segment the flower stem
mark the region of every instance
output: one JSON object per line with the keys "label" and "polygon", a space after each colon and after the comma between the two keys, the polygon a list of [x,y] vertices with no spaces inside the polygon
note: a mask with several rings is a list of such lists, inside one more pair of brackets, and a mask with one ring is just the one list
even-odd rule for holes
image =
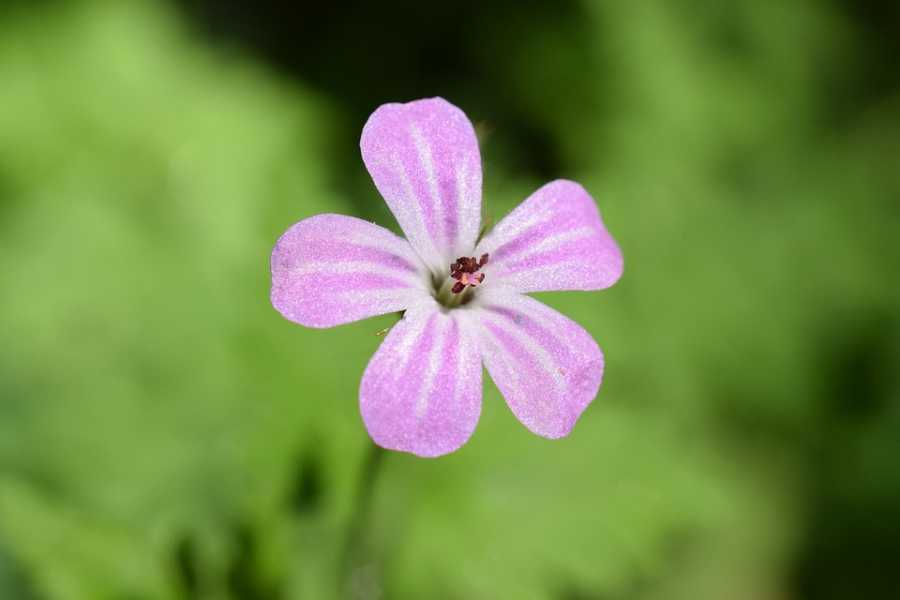
{"label": "flower stem", "polygon": [[365,552],[365,548],[370,527],[370,519],[376,483],[386,454],[385,450],[373,443],[369,446],[360,470],[353,512],[349,522],[343,547],[339,556],[339,586],[342,598],[353,598],[353,588],[354,570],[358,567]]}

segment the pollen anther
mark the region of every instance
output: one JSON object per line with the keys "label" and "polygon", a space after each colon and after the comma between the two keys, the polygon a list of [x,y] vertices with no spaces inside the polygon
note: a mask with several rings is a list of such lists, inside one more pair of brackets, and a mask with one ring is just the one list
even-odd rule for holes
{"label": "pollen anther", "polygon": [[489,254],[484,254],[477,260],[473,257],[460,257],[454,263],[450,265],[450,276],[457,281],[450,290],[455,294],[460,294],[468,287],[474,287],[481,284],[484,280],[485,274],[479,270],[488,263],[489,258]]}

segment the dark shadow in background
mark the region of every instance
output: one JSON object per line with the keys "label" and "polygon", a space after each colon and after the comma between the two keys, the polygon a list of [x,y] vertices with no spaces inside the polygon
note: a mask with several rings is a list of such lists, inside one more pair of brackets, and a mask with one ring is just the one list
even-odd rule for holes
{"label": "dark shadow in background", "polygon": [[[509,67],[512,58],[525,61],[537,31],[565,32],[564,38],[588,61],[592,53],[582,5],[571,0],[500,0],[489,2],[466,0],[444,3],[400,2],[300,2],[278,1],[262,3],[234,0],[173,0],[188,14],[198,31],[216,41],[248,49],[284,73],[325,95],[344,119],[328,158],[340,173],[354,174],[332,183],[350,198],[371,200],[371,184],[362,169],[358,146],[359,133],[366,119],[379,104],[440,95],[463,107],[476,124],[488,120],[488,129],[502,147],[503,159],[514,165],[517,172],[534,174],[539,180],[550,180],[566,172],[555,129],[533,118],[534,101],[557,105],[573,92],[563,76],[557,83],[539,91],[545,98],[525,98]],[[371,202],[362,201],[358,208],[365,215],[371,208]],[[580,86],[578,96],[591,86]]]}
{"label": "dark shadow in background", "polygon": [[823,399],[825,425],[808,461],[812,472],[809,495],[814,500],[809,512],[805,549],[795,566],[795,581],[800,597],[830,600],[849,598],[888,598],[897,592],[897,563],[900,558],[900,480],[894,477],[900,452],[900,441],[897,437],[899,413],[891,408],[890,395],[895,385],[894,372],[900,361],[900,350],[896,342],[900,324],[893,315],[871,314],[849,319],[835,319],[840,325],[823,338],[823,364],[820,370],[826,378],[827,395]]}
{"label": "dark shadow in background", "polygon": [[[547,98],[523,98],[519,87],[507,76],[509,56],[518,53],[530,35],[549,28],[562,33],[577,55],[589,60],[592,42],[580,25],[585,19],[582,4],[568,0],[499,0],[495,2],[464,1],[443,3],[401,2],[255,2],[236,0],[174,0],[190,18],[198,32],[216,42],[239,46],[326,96],[346,119],[340,140],[332,150],[337,172],[356,173],[361,170],[357,144],[360,127],[373,109],[381,103],[441,94],[462,106],[477,123],[482,115],[491,115],[491,123],[517,170],[545,181],[567,171],[556,131],[535,121],[528,107],[543,102],[555,103],[566,88],[531,89]],[[887,598],[895,590],[895,573],[890,564],[900,555],[898,499],[881,489],[846,489],[846,453],[853,452],[880,420],[889,417],[882,384],[895,354],[886,349],[885,324],[870,322],[826,342],[834,351],[824,357],[823,373],[831,373],[825,418],[830,419],[827,438],[810,450],[811,490],[808,535],[797,556],[791,584],[797,597],[823,599],[852,597]],[[900,4],[892,0],[834,0],[835,11],[849,20],[853,40],[848,55],[826,75],[821,99],[826,116],[823,128],[844,128],[871,107],[898,93],[900,86]],[[301,511],[315,504],[318,477],[304,464],[293,500]],[[368,198],[372,192],[356,193],[354,186],[369,182],[354,176],[335,183],[352,198]],[[603,109],[598,98],[590,98],[591,105]],[[784,436],[784,431],[770,431],[769,436]]]}
{"label": "dark shadow in background", "polygon": [[897,59],[900,54],[900,3],[893,0],[838,0],[834,2],[838,13],[850,22],[853,30],[851,34],[855,36],[854,53],[842,67],[827,91],[830,107],[837,123],[843,123],[850,117],[856,117],[863,111],[900,92],[900,69]]}

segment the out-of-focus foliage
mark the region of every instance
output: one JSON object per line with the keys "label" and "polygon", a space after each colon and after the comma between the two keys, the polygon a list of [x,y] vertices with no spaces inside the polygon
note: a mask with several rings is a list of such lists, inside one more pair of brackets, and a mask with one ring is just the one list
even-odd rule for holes
{"label": "out-of-focus foliage", "polygon": [[[900,242],[900,100],[885,91],[867,103],[842,87],[865,59],[861,35],[845,12],[824,3],[686,2],[529,3],[509,16],[486,6],[446,54],[480,65],[471,79],[445,65],[424,82],[371,67],[379,51],[377,31],[362,39],[348,11],[349,54],[317,58],[324,66],[291,79],[234,44],[213,42],[166,3],[98,0],[66,3],[14,3],[0,10],[0,436],[0,597],[17,599],[318,598],[625,598],[668,599],[880,596],[889,588],[887,561],[900,550],[900,371]],[[483,417],[472,441],[455,455],[431,461],[393,453],[382,458],[370,507],[359,509],[361,477],[371,451],[355,405],[358,379],[391,316],[320,332],[284,322],[268,304],[268,256],[276,236],[298,219],[320,212],[358,213],[393,227],[354,150],[366,105],[438,94],[456,100],[480,126],[485,164],[485,214],[500,218],[548,176],[579,179],[591,190],[626,255],[626,275],[616,287],[599,294],[545,294],[541,298],[584,324],[607,352],[606,382],[570,438],[552,442],[534,437],[515,421],[492,384],[486,387]],[[422,32],[402,39],[400,24],[384,51],[421,50]]]}

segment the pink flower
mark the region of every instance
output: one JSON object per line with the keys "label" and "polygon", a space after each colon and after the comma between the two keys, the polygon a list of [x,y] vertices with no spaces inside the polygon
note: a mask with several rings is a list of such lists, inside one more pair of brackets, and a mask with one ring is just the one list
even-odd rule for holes
{"label": "pink flower", "polygon": [[439,98],[381,105],[371,116],[362,131],[361,148],[364,163],[406,236],[405,240],[384,228],[361,219],[334,214],[315,215],[294,225],[278,240],[271,257],[273,305],[284,317],[307,327],[324,328],[394,311],[405,311],[368,364],[360,385],[360,411],[371,438],[380,446],[431,458],[458,450],[471,436],[481,414],[482,362],[517,418],[532,432],[551,439],[566,436],[597,393],[603,373],[603,355],[591,336],[579,325],[525,293],[556,290],[600,290],[617,282],[624,262],[618,246],[604,226],[593,199],[579,184],[560,179],[538,189],[479,241],[482,177],[480,153],[473,127],[462,110]]}

